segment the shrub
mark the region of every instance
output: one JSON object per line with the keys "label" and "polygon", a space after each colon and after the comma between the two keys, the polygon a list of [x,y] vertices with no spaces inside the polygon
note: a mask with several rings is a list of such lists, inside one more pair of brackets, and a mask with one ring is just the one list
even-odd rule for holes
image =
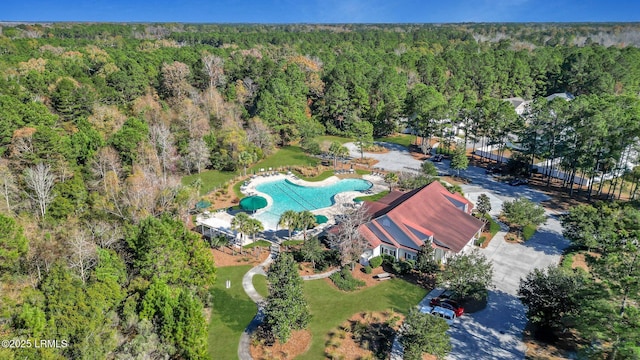
{"label": "shrub", "polygon": [[528,240],[535,234],[536,230],[536,226],[531,224],[527,224],[529,225],[524,226],[522,230],[522,235],[524,240],[526,241]]}
{"label": "shrub", "polygon": [[330,278],[339,289],[345,291],[353,291],[365,285],[365,282],[354,278],[350,271],[348,267],[343,267],[342,270],[331,275]]}
{"label": "shrub", "polygon": [[408,274],[414,269],[415,265],[415,261],[413,260],[402,260],[404,261],[399,261],[400,273],[401,274]]}
{"label": "shrub", "polygon": [[383,261],[383,259],[381,256],[378,256],[371,258],[369,261],[371,268],[376,268],[382,265]]}
{"label": "shrub", "polygon": [[381,255],[383,262],[383,264],[386,265],[393,266],[393,265],[396,261],[395,257],[392,256],[387,254],[383,254]]}
{"label": "shrub", "polygon": [[475,245],[478,246],[482,246],[485,241],[486,241],[486,236],[481,236],[480,238],[475,241]]}
{"label": "shrub", "polygon": [[372,272],[372,268],[371,266],[367,266],[363,268],[364,273],[369,274],[373,273]]}

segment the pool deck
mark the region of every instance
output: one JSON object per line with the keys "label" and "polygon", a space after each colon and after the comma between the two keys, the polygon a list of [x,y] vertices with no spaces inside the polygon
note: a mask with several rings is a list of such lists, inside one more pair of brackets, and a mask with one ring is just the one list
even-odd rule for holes
{"label": "pool deck", "polygon": [[[342,179],[337,176],[332,176],[326,179],[317,182],[303,180],[292,174],[278,174],[269,176],[257,176],[249,180],[249,183],[240,190],[246,195],[256,195],[263,196],[267,201],[267,207],[257,212],[258,214],[269,209],[273,203],[272,199],[269,195],[257,190],[256,187],[261,184],[285,179],[297,185],[309,187],[320,187],[330,185],[338,182]],[[314,215],[323,215],[328,218],[328,222],[317,227],[320,231],[325,228],[335,224],[335,216],[343,213],[350,208],[357,206],[353,199],[364,195],[359,191],[348,191],[336,194],[334,198],[335,203],[331,206],[311,211]],[[372,186],[369,190],[374,194],[389,189],[381,176],[363,175],[362,179],[371,182]]]}

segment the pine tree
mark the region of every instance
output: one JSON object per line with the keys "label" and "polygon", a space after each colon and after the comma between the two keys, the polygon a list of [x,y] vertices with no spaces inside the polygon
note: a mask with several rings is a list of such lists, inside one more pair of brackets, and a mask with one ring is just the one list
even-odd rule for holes
{"label": "pine tree", "polygon": [[267,304],[265,308],[265,324],[273,336],[281,342],[284,343],[288,341],[291,335],[292,331],[302,329],[307,327],[309,319],[309,310],[303,294],[302,280],[297,271],[296,264],[291,254],[285,253],[281,253],[270,267],[267,277],[269,284],[269,295],[267,299]]}

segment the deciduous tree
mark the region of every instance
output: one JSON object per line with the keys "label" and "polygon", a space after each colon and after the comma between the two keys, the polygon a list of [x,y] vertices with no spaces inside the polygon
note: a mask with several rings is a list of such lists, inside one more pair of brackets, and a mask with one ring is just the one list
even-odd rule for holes
{"label": "deciduous tree", "polygon": [[503,206],[502,213],[510,224],[512,226],[519,226],[520,228],[530,225],[538,226],[546,221],[546,215],[544,210],[541,206],[534,203],[531,200],[521,197],[512,201],[504,201]]}
{"label": "deciduous tree", "polygon": [[579,292],[585,284],[581,275],[566,270],[555,266],[551,266],[546,269],[535,269],[526,276],[526,278],[520,280],[520,285],[518,291],[518,295],[523,304],[527,307],[527,318],[534,324],[542,328],[547,329],[563,330],[566,318],[576,314],[578,312],[580,303]]}
{"label": "deciduous tree", "polygon": [[474,251],[457,255],[448,259],[444,269],[438,276],[438,284],[451,290],[461,299],[469,298],[480,299],[486,296],[487,289],[492,285],[493,269],[491,262],[482,254],[475,250]]}
{"label": "deciduous tree", "polygon": [[370,220],[370,216],[366,210],[366,204],[356,209],[351,209],[346,211],[341,220],[336,226],[335,231],[329,233],[329,242],[331,248],[338,250],[340,257],[341,266],[351,264],[359,258],[366,249],[368,245],[368,241],[364,237],[359,230],[359,226]]}
{"label": "deciduous tree", "polygon": [[35,166],[25,170],[24,179],[26,185],[29,190],[28,194],[30,198],[37,202],[41,219],[44,219],[48,206],[53,200],[52,190],[55,183],[55,177],[49,166],[42,163],[40,163]]}
{"label": "deciduous tree", "polygon": [[416,308],[411,308],[400,330],[400,335],[399,340],[403,347],[404,351],[403,358],[409,360],[419,360],[423,358],[423,354],[430,354],[434,356],[438,359],[444,359],[451,350],[450,338],[448,333],[449,327],[445,320],[439,317],[426,313],[422,313]]}

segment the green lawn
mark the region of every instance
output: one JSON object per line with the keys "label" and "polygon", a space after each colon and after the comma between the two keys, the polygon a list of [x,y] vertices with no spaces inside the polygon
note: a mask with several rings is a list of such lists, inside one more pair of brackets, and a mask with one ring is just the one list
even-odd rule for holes
{"label": "green lawn", "polygon": [[[309,304],[312,317],[309,328],[313,336],[311,349],[299,359],[324,359],[324,346],[328,332],[357,312],[393,310],[404,313],[411,307],[416,305],[427,293],[424,289],[400,279],[394,279],[380,283],[373,287],[349,293],[339,291],[323,280],[304,281],[304,292]],[[209,356],[213,359],[237,359],[237,349],[240,336],[257,311],[256,306],[244,292],[241,284],[243,275],[252,267],[249,266],[234,266],[217,268],[217,282],[213,289],[214,303],[209,329],[208,340]],[[254,276],[253,283],[258,293],[264,296],[268,294],[266,276]],[[225,289],[225,280],[231,280],[231,289]]]}
{"label": "green lawn", "polygon": [[393,136],[389,136],[380,138],[376,138],[375,141],[385,142],[392,143],[400,145],[407,147],[409,147],[414,139],[415,139],[415,136],[407,134],[400,134]]}
{"label": "green lawn", "polygon": [[183,177],[181,181],[183,185],[188,185],[192,183],[199,177],[202,179],[202,187],[200,193],[204,194],[208,193],[214,189],[222,186],[226,182],[231,180],[239,174],[235,172],[226,172],[215,170],[209,170],[203,172],[199,174],[194,174]]}
{"label": "green lawn", "polygon": [[486,214],[485,217],[489,222],[489,232],[490,232],[492,237],[496,235],[499,230],[500,232],[500,225],[488,214]]}
{"label": "green lawn", "polygon": [[306,181],[312,181],[312,182],[325,180],[326,179],[334,175],[334,171],[332,170],[327,170],[316,176],[312,177],[306,177],[298,173],[295,174],[300,178]]}
{"label": "green lawn", "polygon": [[268,295],[268,289],[267,280],[266,276],[261,275],[257,275],[253,277],[252,281],[255,288],[258,293],[262,296],[266,298]]}
{"label": "green lawn", "polygon": [[349,142],[353,142],[354,140],[353,138],[349,138],[330,135],[323,135],[325,136],[320,136],[314,139],[320,144],[321,148],[323,145],[329,146],[330,144],[331,143],[335,141],[341,143],[339,144],[343,144]]}
{"label": "green lawn", "polygon": [[363,311],[375,311],[394,310],[405,314],[411,306],[415,306],[427,293],[424,289],[400,279],[393,279],[381,283],[376,286],[350,293],[341,292],[333,287],[323,280],[305,281],[304,286],[305,294],[308,301],[312,316],[309,328],[312,333],[312,340],[311,349],[296,359],[325,359],[324,351],[326,338],[329,331],[338,326],[354,314]]}
{"label": "green lawn", "polygon": [[287,146],[279,149],[276,152],[265,159],[248,168],[247,174],[252,173],[256,170],[256,174],[262,167],[266,170],[271,167],[275,170],[280,167],[293,166],[316,166],[320,159],[308,156],[300,147],[294,146]]}
{"label": "green lawn", "polygon": [[256,247],[261,247],[270,248],[271,244],[271,243],[265,240],[259,240],[254,242],[253,242],[243,246],[243,248],[248,249]]}
{"label": "green lawn", "polygon": [[[209,325],[208,342],[208,351],[210,359],[237,359],[237,353],[240,336],[257,311],[257,307],[245,293],[242,286],[242,277],[252,266],[232,266],[230,267],[221,267],[217,269],[217,281],[213,289],[214,304]],[[231,281],[231,287],[228,289],[225,288],[226,279]]]}
{"label": "green lawn", "polygon": [[359,197],[355,198],[363,201],[369,201],[373,202],[378,200],[387,195],[390,192],[387,190],[385,190],[377,194],[366,196]]}

